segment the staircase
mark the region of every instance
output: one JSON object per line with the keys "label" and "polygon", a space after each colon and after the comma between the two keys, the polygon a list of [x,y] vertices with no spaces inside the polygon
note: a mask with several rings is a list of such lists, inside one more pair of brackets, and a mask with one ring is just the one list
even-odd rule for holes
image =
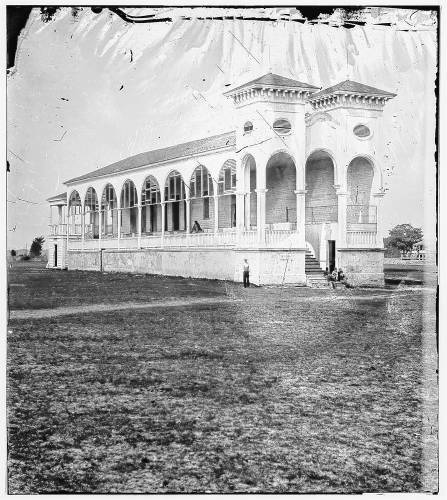
{"label": "staircase", "polygon": [[307,279],[308,286],[318,288],[327,287],[328,285],[327,280],[323,273],[321,269],[318,261],[312,256],[311,252],[306,251],[305,258],[305,272]]}

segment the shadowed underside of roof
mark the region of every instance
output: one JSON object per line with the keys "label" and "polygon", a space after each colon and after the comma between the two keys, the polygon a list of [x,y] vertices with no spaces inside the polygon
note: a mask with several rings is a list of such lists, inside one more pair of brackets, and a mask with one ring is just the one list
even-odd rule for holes
{"label": "shadowed underside of roof", "polygon": [[86,174],[66,181],[65,184],[123,172],[129,170],[158,163],[221,149],[235,146],[236,142],[235,131],[205,138],[150,151],[132,156]]}
{"label": "shadowed underside of roof", "polygon": [[278,75],[273,73],[269,73],[256,79],[246,83],[236,88],[225,93],[228,94],[247,87],[256,86],[268,86],[277,87],[294,88],[313,89],[318,90],[321,88],[310,84],[305,83]]}
{"label": "shadowed underside of roof", "polygon": [[392,93],[382,90],[366,85],[356,82],[350,80],[346,80],[333,86],[327,88],[310,96],[310,100],[328,95],[339,92],[341,93],[345,92],[349,93],[364,94],[394,97],[397,95]]}

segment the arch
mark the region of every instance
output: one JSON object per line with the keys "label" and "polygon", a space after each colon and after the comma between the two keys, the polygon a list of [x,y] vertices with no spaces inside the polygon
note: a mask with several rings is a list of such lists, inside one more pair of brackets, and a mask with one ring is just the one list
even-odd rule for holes
{"label": "arch", "polygon": [[323,153],[327,155],[331,160],[334,167],[334,184],[338,185],[342,184],[338,170],[338,166],[335,157],[336,159],[335,155],[332,150],[329,149],[324,147],[320,147],[312,150],[307,156],[306,161],[306,166],[308,161],[320,153]]}
{"label": "arch", "polygon": [[69,235],[78,236],[82,235],[82,203],[81,198],[77,190],[72,190],[68,199],[68,215],[67,219],[68,223],[68,231]]}
{"label": "arch", "polygon": [[223,229],[236,227],[236,195],[235,195],[237,187],[237,167],[236,160],[231,158],[225,161],[219,171],[217,186],[217,191],[219,196],[218,213],[218,227]]}
{"label": "arch", "polygon": [[120,201],[121,232],[121,236],[135,236],[137,232],[138,222],[138,194],[134,182],[128,178],[124,183],[121,190]]}
{"label": "arch", "polygon": [[297,181],[297,177],[296,164],[293,157],[288,151],[281,150],[273,153],[267,162],[265,170],[265,185],[267,190],[266,197],[265,221],[272,229],[279,228],[286,228],[290,229],[297,221],[296,196],[295,192]]}
{"label": "arch", "polygon": [[121,189],[120,204],[120,208],[132,208],[138,205],[138,194],[135,185],[133,181],[128,178],[123,184]]}
{"label": "arch", "polygon": [[198,165],[192,173],[190,180],[190,187],[189,191],[190,199],[190,206],[191,222],[194,229],[210,230],[214,227],[215,213],[215,206],[210,199],[214,194],[214,183],[211,174],[205,165]]}
{"label": "arch", "polygon": [[95,239],[99,237],[99,206],[98,197],[95,189],[91,186],[87,189],[84,201],[84,234],[86,239]]}
{"label": "arch", "polygon": [[373,162],[369,158],[364,155],[358,155],[349,162],[346,172],[347,192],[347,224],[377,224],[377,218],[376,207],[371,203],[371,199],[374,187],[375,170]]}
{"label": "arch", "polygon": [[144,179],[141,191],[141,234],[149,234],[157,232],[161,230],[161,218],[162,214],[161,193],[158,181],[153,175],[149,175]]}
{"label": "arch", "polygon": [[100,209],[102,214],[101,234],[106,237],[112,237],[118,235],[118,209],[117,198],[114,186],[110,183],[108,183],[104,186],[101,198],[101,205]]}
{"label": "arch", "polygon": [[250,152],[242,158],[242,175],[243,181],[244,203],[244,226],[247,228],[257,227],[257,195],[256,191],[257,183],[257,166],[255,158]]}
{"label": "arch", "polygon": [[81,197],[76,189],[75,189],[73,190],[72,190],[68,199],[68,206],[69,214],[73,215],[76,214],[81,213],[82,205]]}
{"label": "arch", "polygon": [[363,153],[359,153],[354,155],[351,159],[349,163],[346,164],[345,178],[347,181],[347,171],[349,166],[354,160],[359,159],[363,159],[367,160],[373,169],[374,175],[372,189],[375,193],[381,190],[383,186],[383,173],[381,169],[377,164],[374,157],[368,154]]}
{"label": "arch", "polygon": [[336,171],[334,162],[331,155],[327,151],[322,149],[314,150],[308,157],[306,161],[305,181],[306,187],[306,198],[305,202],[306,210],[306,224],[320,224],[334,222],[338,221],[338,199],[334,185],[336,185]]}
{"label": "arch", "polygon": [[171,170],[166,179],[164,187],[164,199],[165,203],[164,207],[165,213],[165,231],[185,231],[187,226],[186,203],[186,186],[182,176],[177,170]]}
{"label": "arch", "polygon": [[229,159],[224,162],[219,172],[218,181],[218,194],[222,195],[235,193],[236,189],[237,176],[236,173],[236,160],[232,159]]}

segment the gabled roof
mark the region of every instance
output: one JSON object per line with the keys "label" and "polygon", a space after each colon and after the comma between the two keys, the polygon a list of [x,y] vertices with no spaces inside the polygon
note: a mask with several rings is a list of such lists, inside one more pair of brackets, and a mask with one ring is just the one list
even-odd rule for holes
{"label": "gabled roof", "polygon": [[244,88],[268,87],[275,88],[295,88],[315,90],[319,90],[320,88],[313,85],[288,78],[273,73],[269,73],[235,88],[224,93],[224,95],[230,94],[236,91],[240,90]]}
{"label": "gabled roof", "polygon": [[349,80],[346,80],[335,85],[322,90],[322,91],[312,94],[309,99],[311,100],[322,97],[328,95],[341,93],[363,94],[368,95],[388,97],[395,97],[397,94],[392,93],[382,90],[373,87]]}
{"label": "gabled roof", "polygon": [[67,192],[65,192],[51,197],[46,200],[46,201],[50,202],[61,201],[66,201],[67,197]]}
{"label": "gabled roof", "polygon": [[132,156],[86,174],[66,181],[65,184],[118,173],[137,168],[180,158],[235,146],[236,142],[235,131],[225,133],[205,138],[150,151]]}

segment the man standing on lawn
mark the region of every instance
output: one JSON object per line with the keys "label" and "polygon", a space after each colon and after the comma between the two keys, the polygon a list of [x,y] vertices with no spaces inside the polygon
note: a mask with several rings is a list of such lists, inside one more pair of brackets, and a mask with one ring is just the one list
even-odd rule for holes
{"label": "man standing on lawn", "polygon": [[244,259],[243,270],[243,280],[244,288],[248,287],[250,286],[249,279],[249,265],[247,259]]}

